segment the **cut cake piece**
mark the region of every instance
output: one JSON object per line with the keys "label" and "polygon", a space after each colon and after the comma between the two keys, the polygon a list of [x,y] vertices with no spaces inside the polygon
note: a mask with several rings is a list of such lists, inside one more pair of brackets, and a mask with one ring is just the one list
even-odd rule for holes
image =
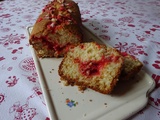
{"label": "cut cake piece", "polygon": [[104,45],[101,45],[95,42],[86,42],[88,43],[84,43],[78,44],[78,45],[71,48],[67,53],[60,64],[58,72],[61,78],[61,80],[71,85],[77,85],[83,88],[90,88],[96,91],[104,94],[108,94],[111,93],[118,80],[120,74],[123,66],[123,58],[120,53],[119,51],[114,48],[108,47]]}
{"label": "cut cake piece", "polygon": [[133,56],[132,56],[125,52],[121,52],[121,54],[124,58],[124,64],[122,65],[124,65],[119,79],[120,81],[124,81],[129,80],[136,76],[136,74],[140,71],[143,66],[142,62],[138,60],[138,59]]}
{"label": "cut cake piece", "polygon": [[46,5],[42,11],[42,12],[38,17],[33,27],[33,29],[31,33],[29,41],[30,45],[32,45],[35,50],[38,57],[59,57],[64,56],[68,49],[65,48],[69,46],[69,45],[76,44],[82,42],[82,34],[80,26],[82,25],[81,16],[78,5],[74,1],[70,0],[64,0],[60,1],[56,0],[52,0],[54,1],[51,1]]}

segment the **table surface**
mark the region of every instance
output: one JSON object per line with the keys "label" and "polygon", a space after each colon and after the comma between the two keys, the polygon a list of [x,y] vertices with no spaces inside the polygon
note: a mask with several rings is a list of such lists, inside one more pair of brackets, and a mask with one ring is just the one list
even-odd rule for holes
{"label": "table surface", "polygon": [[[160,1],[158,0],[111,0],[75,0],[78,4],[80,8],[82,20],[84,25],[103,40],[103,42],[111,45],[119,50],[126,52],[138,58],[144,65],[143,70],[149,74],[156,82],[156,87],[152,93],[150,94],[148,103],[146,107],[128,119],[141,120],[160,120]],[[49,0],[2,0],[0,3],[0,84],[0,109],[1,113],[0,118],[2,120],[49,120],[49,117],[46,106],[40,86],[38,79],[38,77],[33,60],[29,46],[28,37],[26,31],[26,26],[32,26],[35,22],[43,7],[47,4]]]}

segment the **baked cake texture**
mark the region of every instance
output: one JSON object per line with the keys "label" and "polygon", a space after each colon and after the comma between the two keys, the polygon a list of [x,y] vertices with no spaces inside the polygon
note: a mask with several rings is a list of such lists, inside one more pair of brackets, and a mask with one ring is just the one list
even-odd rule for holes
{"label": "baked cake texture", "polygon": [[143,64],[138,59],[133,56],[132,56],[125,52],[122,52],[121,54],[124,58],[124,62],[123,66],[124,64],[120,77],[120,81],[124,81],[129,80],[136,76],[136,74],[140,71],[143,66]]}
{"label": "baked cake texture", "polygon": [[32,45],[36,52],[38,57],[59,57],[64,56],[64,55],[68,49],[68,46],[74,44],[76,44],[82,42],[82,35],[80,27],[82,23],[81,21],[81,17],[80,12],[78,5],[74,1],[68,0],[53,0],[45,6],[35,23],[33,27],[33,29],[30,36],[29,43]]}
{"label": "baked cake texture", "polygon": [[87,43],[82,43],[72,47],[67,53],[64,57],[59,67],[59,68],[58,72],[61,78],[61,80],[70,85],[77,85],[83,88],[90,88],[94,90],[104,94],[108,94],[111,93],[118,80],[120,74],[123,66],[123,58],[120,53],[119,51],[114,48],[108,47],[104,45],[101,45],[95,42],[85,42]]}

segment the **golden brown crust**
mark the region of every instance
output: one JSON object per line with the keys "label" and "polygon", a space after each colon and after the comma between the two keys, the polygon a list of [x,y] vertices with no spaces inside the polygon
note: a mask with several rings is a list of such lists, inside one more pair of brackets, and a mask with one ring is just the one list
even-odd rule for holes
{"label": "golden brown crust", "polygon": [[82,42],[82,33],[80,27],[82,23],[81,21],[81,17],[78,5],[73,1],[69,0],[66,0],[63,2],[62,3],[56,0],[54,0],[45,6],[35,23],[32,30],[29,41],[32,46],[33,44],[33,48],[35,48],[36,52],[39,57],[57,57],[62,56],[65,54],[66,50],[66,46],[71,45],[69,44],[74,44]]}

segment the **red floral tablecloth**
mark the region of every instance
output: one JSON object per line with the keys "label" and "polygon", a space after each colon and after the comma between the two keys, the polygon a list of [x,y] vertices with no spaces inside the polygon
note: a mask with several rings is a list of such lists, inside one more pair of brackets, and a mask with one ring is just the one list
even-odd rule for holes
{"label": "red floral tablecloth", "polygon": [[[79,5],[82,17],[83,23],[89,29],[98,36],[103,39],[103,41],[122,51],[128,52],[130,54],[138,58],[142,61],[144,65],[143,69],[154,79],[156,83],[156,87],[149,97],[149,101],[146,107],[138,113],[130,118],[136,120],[160,120],[160,1],[158,0],[88,0],[75,0]],[[43,7],[48,3],[48,1],[42,0],[1,0],[0,3],[0,112],[0,120],[49,120],[49,117],[46,106],[40,86],[37,73],[35,67],[29,46],[28,37],[26,33],[26,27],[34,24]]]}

